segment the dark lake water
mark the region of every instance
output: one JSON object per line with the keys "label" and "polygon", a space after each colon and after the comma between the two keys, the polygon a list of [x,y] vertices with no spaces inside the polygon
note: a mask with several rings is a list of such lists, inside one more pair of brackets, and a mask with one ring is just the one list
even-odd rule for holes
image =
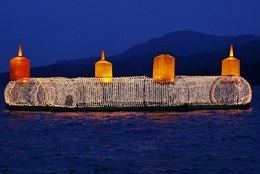
{"label": "dark lake water", "polygon": [[85,112],[65,113],[39,112],[10,112],[4,109],[4,103],[2,98],[0,109],[0,173],[232,173],[260,173],[260,87],[253,87],[253,99],[250,110],[212,110],[185,112]]}

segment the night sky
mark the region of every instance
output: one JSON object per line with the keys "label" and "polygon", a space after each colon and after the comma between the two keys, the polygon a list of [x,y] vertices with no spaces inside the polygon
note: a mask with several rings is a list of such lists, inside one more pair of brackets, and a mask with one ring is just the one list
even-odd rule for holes
{"label": "night sky", "polygon": [[260,35],[260,0],[219,0],[215,1],[207,0],[0,0],[0,72],[6,72],[9,68],[9,59],[17,55],[18,44],[22,41],[24,56],[30,59],[32,67],[52,64],[59,60],[82,58],[86,58],[92,56],[100,56],[101,48],[104,47],[107,56],[115,55],[127,49],[136,44],[144,42],[151,38],[160,37],[169,32],[188,30],[201,32],[208,34],[230,36],[245,34],[251,34]]}

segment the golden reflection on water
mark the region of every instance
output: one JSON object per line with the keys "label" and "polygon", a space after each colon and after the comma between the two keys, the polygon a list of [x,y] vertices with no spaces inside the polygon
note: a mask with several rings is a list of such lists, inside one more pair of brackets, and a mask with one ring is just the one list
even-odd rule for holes
{"label": "golden reflection on water", "polygon": [[169,120],[173,120],[174,118],[181,117],[188,117],[186,118],[193,117],[198,117],[213,116],[222,117],[224,118],[228,116],[241,115],[245,115],[243,114],[250,115],[253,111],[252,107],[251,109],[243,110],[238,109],[222,110],[199,110],[184,112],[129,112],[125,111],[111,112],[59,112],[37,111],[14,111],[4,110],[4,115],[9,115],[13,117],[10,119],[17,119],[14,117],[19,117],[20,121],[22,119],[27,120],[34,119],[37,117],[43,117],[45,121],[46,120],[52,121],[58,119],[62,117],[69,117],[85,119],[104,120],[109,119],[112,117],[121,117],[125,119],[132,117],[145,117],[149,119],[158,119],[166,121]]}
{"label": "golden reflection on water", "polygon": [[126,111],[118,112],[56,112],[22,111],[11,111],[5,110],[4,115],[10,117],[8,118],[9,126],[14,130],[20,130],[30,126],[42,125],[49,124],[50,127],[54,126],[58,123],[59,124],[73,123],[86,124],[90,121],[106,122],[109,124],[115,121],[124,122],[131,122],[134,124],[140,123],[141,125],[147,122],[154,122],[155,125],[164,124],[169,124],[169,123],[173,125],[178,122],[187,123],[200,123],[204,121],[216,122],[231,124],[238,124],[242,121],[244,117],[248,116],[253,115],[253,109],[242,110],[236,109],[230,110],[200,110],[185,112],[124,112]]}
{"label": "golden reflection on water", "polygon": [[83,117],[90,118],[105,119],[109,117],[119,117],[138,116],[144,115],[144,112],[127,112],[124,111],[120,112],[58,112],[54,113],[55,116],[70,117]]}
{"label": "golden reflection on water", "polygon": [[215,114],[224,115],[228,115],[226,114],[231,115],[238,115],[245,114],[249,114],[253,112],[253,108],[250,108],[245,110],[237,109],[222,110],[217,110],[216,109]]}

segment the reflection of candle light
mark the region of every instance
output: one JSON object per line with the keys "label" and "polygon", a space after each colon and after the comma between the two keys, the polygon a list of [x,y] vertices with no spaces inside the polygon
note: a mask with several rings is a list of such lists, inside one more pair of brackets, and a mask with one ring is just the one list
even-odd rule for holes
{"label": "reflection of candle light", "polygon": [[16,79],[15,83],[20,84],[25,84],[29,82],[30,78],[21,78],[17,80]]}
{"label": "reflection of candle light", "polygon": [[234,82],[240,82],[240,80],[239,76],[222,76],[221,79],[221,81],[225,83]]}

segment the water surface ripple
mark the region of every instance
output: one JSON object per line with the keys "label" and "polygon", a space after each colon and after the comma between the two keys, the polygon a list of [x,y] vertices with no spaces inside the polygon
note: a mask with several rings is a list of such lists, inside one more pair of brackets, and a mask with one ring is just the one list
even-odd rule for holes
{"label": "water surface ripple", "polygon": [[12,112],[5,110],[2,101],[0,120],[0,173],[260,173],[260,87],[253,87],[253,101],[249,110],[209,110],[186,112],[85,112],[64,113],[42,112]]}

